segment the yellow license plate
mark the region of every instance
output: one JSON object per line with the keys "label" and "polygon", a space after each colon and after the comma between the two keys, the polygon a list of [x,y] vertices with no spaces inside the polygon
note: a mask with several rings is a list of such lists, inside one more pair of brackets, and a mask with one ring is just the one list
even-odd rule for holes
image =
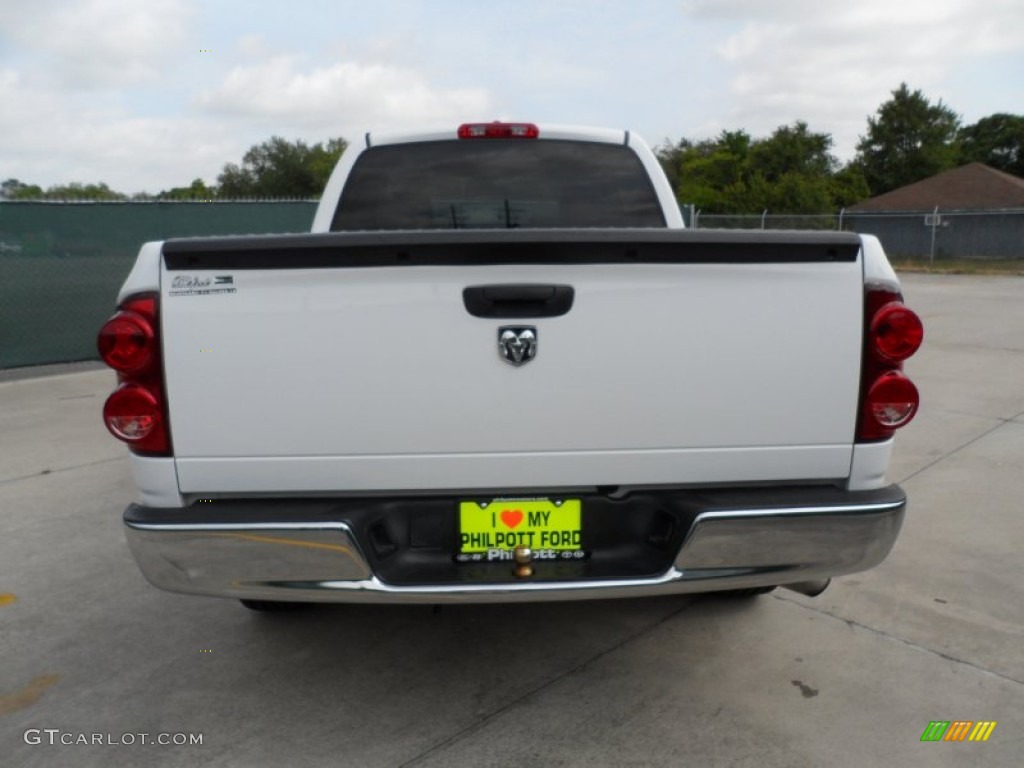
{"label": "yellow license plate", "polygon": [[552,500],[548,499],[499,499],[489,502],[462,501],[459,507],[459,555],[491,554],[487,559],[507,559],[493,554],[496,550],[511,552],[517,547],[528,547],[536,552],[579,553],[582,558],[581,537],[581,499]]}

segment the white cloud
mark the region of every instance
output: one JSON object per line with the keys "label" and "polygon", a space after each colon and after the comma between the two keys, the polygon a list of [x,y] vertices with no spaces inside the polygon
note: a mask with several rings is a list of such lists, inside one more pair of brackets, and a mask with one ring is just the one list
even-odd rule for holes
{"label": "white cloud", "polygon": [[4,136],[0,157],[3,178],[15,178],[44,187],[74,181],[89,183],[103,181],[120,192],[155,191],[171,186],[185,185],[199,175],[211,182],[227,160],[241,155],[246,146],[236,130],[193,117],[151,118],[136,117],[110,97],[105,98],[92,93],[73,94],[41,90],[12,70],[0,70],[0,135]]}
{"label": "white cloud", "polygon": [[994,0],[987,2],[964,0],[912,0],[905,2],[874,0],[838,4],[793,0],[767,4],[753,0],[689,0],[683,7],[695,20],[742,21],[743,26],[720,45],[718,55],[733,68],[730,88],[734,105],[729,113],[730,122],[760,136],[797,119],[807,119],[812,129],[833,133],[840,156],[851,157],[858,135],[865,131],[865,120],[901,81],[922,89],[933,100],[943,97],[942,84],[968,58],[1024,49],[1024,5],[1017,0]]}
{"label": "white cloud", "polygon": [[192,14],[191,3],[181,0],[91,0],[74,3],[61,3],[54,0],[34,0],[34,2],[9,2],[0,7],[0,30],[14,43],[52,60],[46,70],[64,87],[84,88],[132,85],[153,80],[160,74],[164,62],[183,55]]}
{"label": "white cloud", "polygon": [[202,93],[196,103],[202,109],[212,114],[318,129],[326,135],[380,126],[403,127],[459,121],[467,116],[476,117],[487,114],[491,108],[491,99],[485,90],[477,88],[446,89],[434,86],[415,70],[394,65],[346,61],[330,65],[300,69],[294,56],[276,56],[262,63],[232,68],[219,87]]}

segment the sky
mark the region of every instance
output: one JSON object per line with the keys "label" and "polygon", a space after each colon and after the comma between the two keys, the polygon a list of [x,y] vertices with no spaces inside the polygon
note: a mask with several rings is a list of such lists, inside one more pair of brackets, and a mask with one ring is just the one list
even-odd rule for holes
{"label": "sky", "polygon": [[313,143],[338,136],[357,141],[365,132],[450,127],[467,121],[501,119],[628,128],[655,146],[667,140],[712,138],[723,130],[744,129],[757,138],[799,119],[834,137],[834,154],[850,160],[869,117],[902,81],[954,109],[966,125],[995,112],[1024,113],[1024,0],[504,0],[276,0],[0,0],[0,178],[42,185],[104,182],[121,193],[156,192],[201,178],[212,184],[226,162],[240,162],[246,149],[273,136]]}

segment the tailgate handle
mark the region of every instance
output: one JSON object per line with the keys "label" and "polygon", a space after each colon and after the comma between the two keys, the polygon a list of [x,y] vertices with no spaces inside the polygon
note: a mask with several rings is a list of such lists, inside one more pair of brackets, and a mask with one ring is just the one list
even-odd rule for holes
{"label": "tailgate handle", "polygon": [[567,285],[533,284],[499,284],[495,285],[471,286],[464,288],[463,297],[467,311],[475,317],[501,318],[554,317],[564,315],[571,309],[574,299],[574,287]]}

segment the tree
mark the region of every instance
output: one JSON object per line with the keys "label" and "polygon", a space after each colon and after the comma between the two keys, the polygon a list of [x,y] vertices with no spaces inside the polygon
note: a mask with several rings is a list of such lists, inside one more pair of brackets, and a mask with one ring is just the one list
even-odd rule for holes
{"label": "tree", "polygon": [[797,121],[791,126],[780,126],[768,138],[754,142],[751,149],[749,161],[750,174],[758,181],[750,187],[761,191],[749,202],[754,206],[780,213],[812,214],[832,211],[835,206],[831,178],[839,163],[831,153],[833,141],[830,134],[810,132],[805,122]]}
{"label": "tree", "polygon": [[348,145],[344,138],[337,137],[328,140],[325,147],[318,143],[311,147],[308,163],[317,183],[316,196],[319,197],[338,161]]}
{"label": "tree", "polygon": [[677,190],[679,186],[679,176],[681,163],[685,152],[694,146],[690,139],[682,138],[674,145],[667,138],[660,146],[655,149],[655,153],[673,190]]}
{"label": "tree", "polygon": [[958,115],[940,101],[933,105],[920,90],[910,91],[905,82],[892,92],[891,98],[879,107],[875,116],[869,116],[867,135],[859,138],[857,162],[862,169],[872,194],[877,195],[920,180],[956,166],[959,153],[957,135],[960,124]]}
{"label": "tree", "polygon": [[831,135],[824,133],[811,133],[806,122],[798,121],[791,126],[780,126],[767,139],[756,141],[751,150],[750,167],[753,172],[760,173],[770,182],[776,182],[787,174],[796,174],[809,177],[825,177],[832,173],[839,163],[830,151],[833,143]]}
{"label": "tree", "polygon": [[177,187],[162,191],[157,195],[157,199],[166,200],[209,200],[215,197],[217,193],[216,188],[210,187],[200,178],[194,179],[189,187]]}
{"label": "tree", "polygon": [[855,163],[850,163],[832,175],[830,182],[831,190],[830,194],[835,207],[844,208],[866,199],[871,196],[870,189],[862,169]]}
{"label": "tree", "polygon": [[734,210],[736,198],[742,198],[745,193],[744,171],[751,142],[750,135],[743,131],[723,131],[717,138],[694,143],[684,140],[676,146],[678,165],[674,176],[678,179],[676,191],[681,200],[695,204],[701,210],[708,213],[739,212]]}
{"label": "tree", "polygon": [[44,193],[40,186],[32,184],[25,184],[16,179],[10,178],[0,184],[0,198],[11,200],[51,200],[56,201],[67,200],[119,201],[128,199],[126,195],[110,189],[106,183],[88,184],[73,182],[63,185],[54,185],[47,188]]}
{"label": "tree", "polygon": [[749,214],[769,210],[775,213],[806,214],[831,213],[840,207],[867,196],[866,185],[858,172],[845,169],[838,171],[839,163],[831,153],[833,140],[829,134],[812,132],[802,120],[778,128],[768,137],[754,140],[744,131],[724,131],[715,139],[695,143],[684,139],[674,145],[666,142],[659,150],[659,159],[669,167],[669,178],[677,178],[676,190],[679,200],[692,203],[706,213]]}
{"label": "tree", "polygon": [[13,200],[42,199],[44,195],[43,190],[37,185],[31,185],[23,183],[14,178],[10,178],[0,183],[0,199]]}
{"label": "tree", "polygon": [[959,134],[963,162],[981,162],[1003,171],[1024,178],[1024,116],[1002,113],[997,113],[981,119],[976,123],[962,129]]}
{"label": "tree", "polygon": [[348,144],[343,138],[330,139],[325,146],[320,143],[308,146],[302,141],[289,142],[275,135],[269,140],[251,148],[244,154],[241,166],[231,163],[226,164],[218,179],[218,194],[222,198],[257,197],[291,197],[312,198],[320,195],[335,164]]}

